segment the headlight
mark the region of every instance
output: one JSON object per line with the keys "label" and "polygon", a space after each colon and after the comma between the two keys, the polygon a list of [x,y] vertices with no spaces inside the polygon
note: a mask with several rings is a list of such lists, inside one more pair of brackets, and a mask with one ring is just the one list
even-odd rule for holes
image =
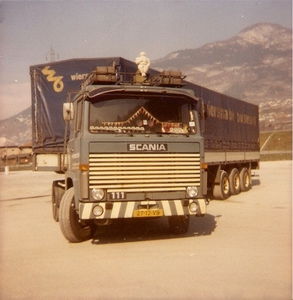
{"label": "headlight", "polygon": [[196,213],[197,212],[199,208],[197,203],[193,202],[191,204],[190,202],[189,209],[192,213]]}
{"label": "headlight", "polygon": [[198,191],[197,187],[187,187],[186,191],[189,197],[193,198],[197,196],[198,195]]}
{"label": "headlight", "polygon": [[93,214],[97,217],[102,215],[104,211],[102,207],[98,205],[94,207],[92,211],[93,211]]}
{"label": "headlight", "polygon": [[92,195],[93,199],[99,201],[103,199],[105,194],[103,190],[101,189],[96,189],[95,187],[92,191]]}

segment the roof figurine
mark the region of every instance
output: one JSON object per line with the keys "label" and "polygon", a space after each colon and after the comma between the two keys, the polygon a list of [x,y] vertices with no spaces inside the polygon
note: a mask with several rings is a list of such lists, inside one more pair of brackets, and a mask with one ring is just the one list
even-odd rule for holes
{"label": "roof figurine", "polygon": [[141,76],[146,77],[147,72],[150,66],[150,61],[148,57],[146,57],[146,53],[145,52],[141,52],[139,57],[136,58],[136,63],[138,66],[138,68],[139,72],[140,70]]}

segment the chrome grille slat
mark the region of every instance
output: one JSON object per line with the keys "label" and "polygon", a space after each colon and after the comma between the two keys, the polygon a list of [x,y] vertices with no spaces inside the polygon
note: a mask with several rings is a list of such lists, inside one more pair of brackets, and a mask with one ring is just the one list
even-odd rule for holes
{"label": "chrome grille slat", "polygon": [[[98,180],[103,180],[103,181],[107,179],[116,180],[139,179],[137,178],[144,179],[158,179],[162,178],[161,176],[153,174],[149,175],[143,174],[145,175],[120,175],[116,174],[113,176],[114,175],[108,176],[94,176],[96,175],[91,176],[91,180],[93,181]],[[172,178],[176,179],[181,178],[192,178],[200,176],[197,174],[193,175],[194,174],[176,174],[174,175],[168,174],[168,179]]]}
{"label": "chrome grille slat", "polygon": [[109,190],[107,192],[116,192],[120,191],[127,192],[164,191],[180,191],[185,190],[186,186],[195,185],[199,186],[200,182],[200,154],[172,154],[168,153],[160,154],[105,154],[91,153],[89,157],[89,182],[90,188],[98,187]]}
{"label": "chrome grille slat", "polygon": [[[141,169],[141,167],[138,171],[136,170],[121,171],[122,170],[107,171],[109,170],[105,171],[99,170],[99,172],[96,172],[92,171],[91,174],[92,176],[96,175],[100,175],[102,174],[107,176],[108,175],[114,175],[116,176],[125,174],[132,175],[136,175],[145,174],[143,175],[150,174],[154,175],[154,171],[152,170],[146,170],[140,171]],[[157,170],[156,169],[155,174],[167,174],[171,175],[174,173],[172,173],[169,168],[168,170]],[[177,174],[190,174],[190,169],[186,170],[178,170],[177,168],[176,173]],[[196,169],[194,169],[194,173],[191,174],[199,174],[199,171]]]}
{"label": "chrome grille slat", "polygon": [[[129,166],[127,167],[115,166],[117,167],[104,166],[104,168],[98,167],[91,167],[93,171],[98,171],[117,170],[119,171],[124,170],[141,170],[142,168],[142,166],[138,167],[138,166],[133,167]],[[144,163],[143,168],[143,169],[148,170],[159,170],[157,169],[164,170],[169,170],[170,173],[170,167],[171,169],[172,165],[162,166],[146,166]],[[194,166],[177,166],[176,169],[183,170],[192,170],[196,171],[198,169]]]}

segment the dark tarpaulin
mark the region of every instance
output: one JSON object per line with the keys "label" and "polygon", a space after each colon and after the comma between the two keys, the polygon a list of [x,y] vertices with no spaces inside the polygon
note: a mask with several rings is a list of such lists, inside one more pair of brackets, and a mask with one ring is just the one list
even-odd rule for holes
{"label": "dark tarpaulin", "polygon": [[[205,119],[200,121],[202,133],[205,141],[205,150],[208,151],[259,151],[259,115],[258,106],[226,95],[222,94],[192,83],[188,83],[185,87],[193,90],[196,97],[203,99],[205,106]],[[200,107],[198,104],[198,111]]]}
{"label": "dark tarpaulin", "polygon": [[67,60],[31,66],[30,67],[32,102],[32,147],[35,152],[62,152],[64,131],[64,123],[62,115],[62,107],[66,100],[68,91],[79,91],[81,83],[89,72],[90,73],[97,66],[111,66],[114,62],[121,67],[121,72],[136,73],[137,67],[135,63],[119,57],[110,57],[108,58],[78,59]]}
{"label": "dark tarpaulin", "polygon": [[[30,68],[32,97],[32,145],[34,152],[45,153],[63,152],[64,121],[62,115],[62,106],[66,99],[68,91],[80,91],[80,85],[84,78],[97,66],[111,66],[114,60],[120,67],[120,71],[127,73],[134,73],[138,70],[135,63],[119,57],[111,57],[107,58],[75,59],[67,60],[32,66]],[[186,82],[185,88],[191,88],[194,92],[196,97],[203,99],[207,115],[205,119],[200,121],[203,136],[205,140],[205,150],[218,151],[226,150],[228,151],[259,150],[259,137],[258,106],[227,96],[192,83]],[[154,75],[157,71],[150,69],[149,73]]]}

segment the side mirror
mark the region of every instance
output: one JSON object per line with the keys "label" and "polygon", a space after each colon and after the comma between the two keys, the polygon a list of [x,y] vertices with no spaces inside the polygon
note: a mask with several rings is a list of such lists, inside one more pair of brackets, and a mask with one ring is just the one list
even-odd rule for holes
{"label": "side mirror", "polygon": [[63,118],[66,122],[67,121],[73,120],[74,116],[74,114],[73,103],[63,103]]}

